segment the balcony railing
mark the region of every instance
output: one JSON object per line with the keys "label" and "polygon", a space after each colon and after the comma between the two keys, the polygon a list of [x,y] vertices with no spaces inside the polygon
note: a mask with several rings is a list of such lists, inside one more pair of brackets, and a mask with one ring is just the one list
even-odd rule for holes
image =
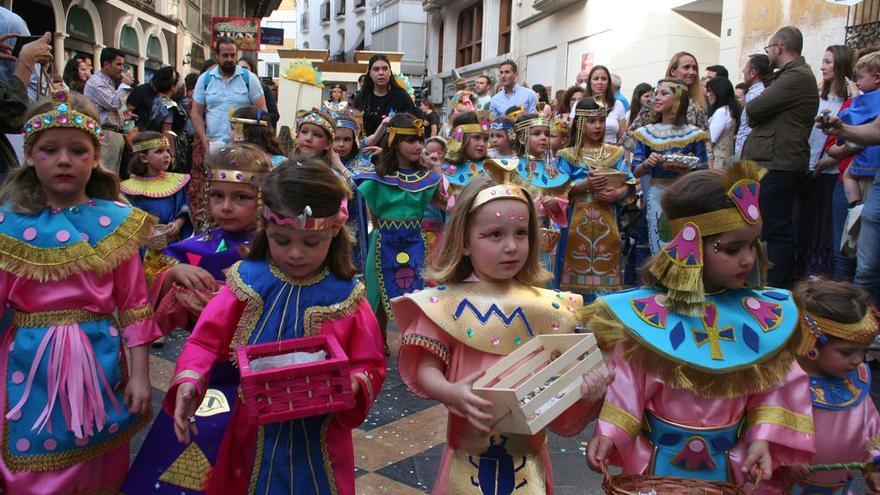
{"label": "balcony railing", "polygon": [[865,0],[849,9],[848,21],[846,29],[846,45],[854,49],[860,49],[880,42],[880,0]]}

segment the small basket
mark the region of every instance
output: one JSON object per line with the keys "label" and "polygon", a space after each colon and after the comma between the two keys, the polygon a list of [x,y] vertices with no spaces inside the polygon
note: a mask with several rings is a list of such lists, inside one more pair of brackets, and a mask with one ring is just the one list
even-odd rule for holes
{"label": "small basket", "polygon": [[612,475],[603,467],[603,482],[602,487],[606,494],[613,495],[636,495],[650,493],[656,493],[656,495],[746,495],[745,491],[737,486],[727,482],[709,481],[686,478],[646,475]]}
{"label": "small basket", "polygon": [[550,253],[554,252],[558,243],[561,238],[561,233],[559,230],[547,228],[540,228],[540,250],[546,253]]}
{"label": "small basket", "polygon": [[154,226],[151,236],[147,238],[145,245],[148,250],[159,252],[163,250],[168,246],[170,239],[168,226],[163,224],[158,224]]}
{"label": "small basket", "polygon": [[611,188],[619,188],[623,186],[628,177],[627,174],[614,169],[599,169],[591,171],[591,175],[598,177],[602,176],[607,178],[607,186]]}
{"label": "small basket", "polygon": [[[236,351],[241,377],[241,386],[243,401],[247,412],[260,425],[275,423],[352,409],[355,403],[349,372],[349,360],[335,338],[329,335],[318,335],[262,344],[243,346]],[[250,364],[253,359],[293,352],[315,352],[323,350],[327,353],[327,359],[318,362],[285,366],[259,371],[251,371]]]}

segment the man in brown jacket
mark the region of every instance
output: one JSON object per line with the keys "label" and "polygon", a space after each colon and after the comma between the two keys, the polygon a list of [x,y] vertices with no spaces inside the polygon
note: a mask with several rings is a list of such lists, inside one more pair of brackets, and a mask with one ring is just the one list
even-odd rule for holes
{"label": "man in brown jacket", "polygon": [[802,56],[803,36],[796,27],[786,26],[776,32],[765,49],[772,67],[779,70],[769,77],[767,89],[747,105],[746,111],[752,130],[743,147],[742,159],[755,161],[769,170],[761,183],[760,205],[763,217],[762,237],[767,242],[767,256],[774,266],[769,273],[768,284],[777,287],[791,287],[795,247],[795,228],[792,217],[795,199],[807,175],[810,149],[808,140],[819,103],[817,83],[811,69]]}

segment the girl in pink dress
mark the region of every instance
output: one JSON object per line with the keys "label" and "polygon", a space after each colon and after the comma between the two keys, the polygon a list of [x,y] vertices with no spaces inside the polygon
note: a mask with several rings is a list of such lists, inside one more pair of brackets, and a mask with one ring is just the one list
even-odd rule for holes
{"label": "girl in pink dress", "polygon": [[[99,164],[102,133],[94,107],[78,93],[58,92],[37,103],[29,112],[23,131],[27,166],[12,171],[0,193],[0,307],[11,313],[11,323],[0,330],[0,358],[3,430],[0,486],[15,495],[45,494],[116,493],[128,469],[130,436],[149,422],[150,389],[148,344],[161,334],[152,317],[138,249],[151,233],[155,221],[146,213],[119,201],[118,179]],[[127,363],[124,346],[130,349],[131,361]]]}
{"label": "girl in pink dress", "polygon": [[808,390],[808,378],[794,360],[802,340],[796,308],[790,291],[759,287],[764,265],[760,251],[761,219],[758,198],[762,170],[752,163],[740,162],[726,169],[687,173],[670,186],[663,198],[663,210],[669,219],[675,238],[647,263],[642,276],[650,285],[601,297],[582,311],[585,323],[596,333],[601,348],[609,354],[616,379],[609,388],[588,451],[588,465],[597,470],[611,462],[628,474],[648,474],[742,483],[746,477],[769,479],[775,467],[806,462],[814,450],[814,432]]}
{"label": "girl in pink dress", "polygon": [[[438,476],[433,489],[434,494],[468,494],[481,495],[512,492],[532,494],[553,493],[553,479],[545,431],[533,435],[511,434],[492,430],[494,418],[484,410],[492,404],[472,392],[472,385],[487,369],[535,335],[545,333],[574,333],[576,321],[575,312],[582,304],[581,296],[532,287],[548,278],[538,259],[538,226],[533,202],[525,190],[515,185],[502,185],[487,177],[474,177],[462,191],[444,236],[442,248],[427,277],[436,280],[440,285],[392,300],[392,308],[403,332],[398,364],[401,378],[416,395],[440,401],[448,407],[447,439]],[[568,436],[578,433],[595,415],[593,405],[604,393],[606,381],[598,375],[590,373],[582,386],[583,399],[550,424],[553,431]],[[506,458],[514,460],[508,469],[494,467]]]}
{"label": "girl in pink dress", "polygon": [[[810,465],[873,461],[880,453],[880,416],[871,397],[871,372],[864,360],[865,353],[877,334],[877,321],[868,306],[867,294],[849,283],[821,280],[801,282],[795,289],[795,297],[801,312],[801,325],[808,331],[807,338],[811,345],[805,356],[799,358],[800,365],[809,375],[814,421],[817,433],[816,452],[809,461]],[[809,473],[805,464],[799,464],[783,470],[784,478],[792,482],[788,492],[794,495],[819,493],[830,495],[843,495],[849,492],[854,472],[843,470]],[[864,475],[871,493],[877,493],[880,488],[880,473],[872,472]]]}

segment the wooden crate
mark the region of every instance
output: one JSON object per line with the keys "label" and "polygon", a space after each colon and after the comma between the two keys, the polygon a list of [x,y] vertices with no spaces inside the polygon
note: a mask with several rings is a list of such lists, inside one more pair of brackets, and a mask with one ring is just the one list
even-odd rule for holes
{"label": "wooden crate", "polygon": [[[492,431],[532,435],[540,431],[581,398],[582,375],[594,370],[607,377],[608,372],[594,335],[590,334],[557,334],[536,336],[490,368],[473,385],[474,392],[481,397],[492,402],[493,406],[488,412],[497,419]],[[554,376],[559,377],[524,404],[520,401]],[[560,398],[553,404],[538,414],[537,410],[551,399],[560,394]]]}
{"label": "wooden crate", "polygon": [[[243,401],[249,415],[253,416],[258,424],[264,425],[347,410],[354,407],[355,401],[349,370],[349,360],[333,335],[321,335],[297,338],[270,343],[242,346],[236,350],[241,378],[241,386]],[[258,371],[250,370],[250,362],[257,358],[293,352],[315,352],[323,349],[327,354],[327,359],[318,362],[285,366]]]}

